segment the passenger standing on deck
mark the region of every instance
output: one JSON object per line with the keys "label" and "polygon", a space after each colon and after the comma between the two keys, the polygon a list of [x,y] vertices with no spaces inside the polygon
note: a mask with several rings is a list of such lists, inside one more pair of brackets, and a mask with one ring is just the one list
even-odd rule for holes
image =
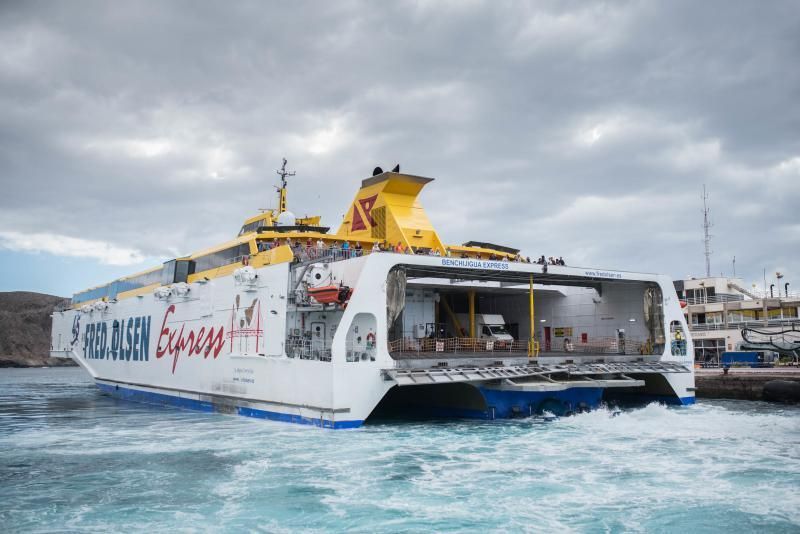
{"label": "passenger standing on deck", "polygon": [[326,249],[325,244],[321,237],[317,241],[316,245],[317,253],[317,257],[321,257],[324,255],[325,247]]}
{"label": "passenger standing on deck", "polygon": [[398,242],[395,248],[395,252],[400,254],[404,253],[404,248],[401,241],[398,241]]}
{"label": "passenger standing on deck", "polygon": [[306,242],[306,254],[309,259],[310,259],[314,257],[313,244],[313,240],[309,237]]}
{"label": "passenger standing on deck", "polygon": [[356,242],[355,246],[354,247],[354,253],[355,257],[359,257],[362,256],[363,250],[363,248],[360,242]]}
{"label": "passenger standing on deck", "polygon": [[346,259],[350,257],[350,245],[348,241],[344,241],[344,242],[341,247],[342,252],[342,256]]}
{"label": "passenger standing on deck", "polygon": [[381,247],[378,241],[373,244],[372,251],[373,252],[379,252],[381,251]]}

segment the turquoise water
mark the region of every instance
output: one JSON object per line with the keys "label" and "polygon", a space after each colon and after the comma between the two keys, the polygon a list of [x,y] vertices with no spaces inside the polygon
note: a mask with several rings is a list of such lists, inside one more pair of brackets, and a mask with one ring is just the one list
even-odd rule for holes
{"label": "turquoise water", "polygon": [[692,407],[670,408],[653,405],[620,413],[599,411],[546,423],[525,419],[496,422],[396,422],[340,431],[128,403],[101,396],[80,369],[73,369],[0,370],[0,530],[6,532],[94,531],[271,532],[323,531],[404,532],[440,531],[655,532],[800,532],[800,414],[799,408],[738,401],[703,401]]}

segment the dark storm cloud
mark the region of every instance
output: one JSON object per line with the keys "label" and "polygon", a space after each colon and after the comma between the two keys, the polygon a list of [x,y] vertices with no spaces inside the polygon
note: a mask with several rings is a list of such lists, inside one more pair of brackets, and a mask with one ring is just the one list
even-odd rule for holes
{"label": "dark storm cloud", "polygon": [[800,71],[800,11],[793,2],[575,3],[458,2],[217,4],[208,2],[66,3],[5,3],[0,9],[0,159],[4,193],[0,198],[0,246],[13,248],[41,230],[45,219],[58,235],[114,245],[153,256],[184,253],[230,237],[245,216],[272,201],[273,170],[285,154],[299,173],[290,192],[290,204],[298,213],[321,213],[335,230],[358,184],[376,164],[401,163],[405,171],[438,178],[422,198],[434,223],[449,242],[479,239],[517,244],[530,254],[562,254],[573,262],[682,275],[702,273],[700,191],[708,183],[716,221],[714,272],[726,270],[734,254],[739,272],[756,279],[763,267],[800,274],[798,211],[800,203]]}

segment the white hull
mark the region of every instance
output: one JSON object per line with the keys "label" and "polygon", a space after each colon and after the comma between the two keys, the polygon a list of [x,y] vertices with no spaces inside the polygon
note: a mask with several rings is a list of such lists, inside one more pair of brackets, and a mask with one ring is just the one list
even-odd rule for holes
{"label": "white hull", "polygon": [[[360,425],[395,384],[384,372],[405,364],[389,354],[387,314],[386,282],[389,271],[398,264],[437,269],[444,274],[448,269],[472,269],[481,273],[508,272],[541,276],[540,265],[479,261],[465,262],[443,258],[381,253],[327,264],[334,279],[355,289],[345,310],[328,308],[310,312],[301,319],[316,322],[323,338],[315,340],[322,352],[329,348],[330,359],[304,359],[287,354],[287,343],[299,319],[292,292],[295,282],[288,263],[259,268],[254,283],[237,281],[233,275],[189,284],[186,294],[147,294],[110,303],[104,310],[54,312],[53,331],[53,355],[72,356],[94,379],[105,392],[139,401],[172,403],[190,408],[215,410],[330,427],[352,427]],[[642,282],[659,286],[663,295],[664,325],[676,321],[686,326],[671,282],[667,277],[619,272],[597,272],[567,267],[550,267],[550,272],[583,279]],[[693,402],[694,376],[691,372],[663,374],[671,390],[665,393],[685,403]],[[687,340],[685,355],[673,356],[667,343],[663,353],[649,360],[680,363],[691,369],[691,340]],[[578,304],[587,298],[582,295],[566,295]]]}

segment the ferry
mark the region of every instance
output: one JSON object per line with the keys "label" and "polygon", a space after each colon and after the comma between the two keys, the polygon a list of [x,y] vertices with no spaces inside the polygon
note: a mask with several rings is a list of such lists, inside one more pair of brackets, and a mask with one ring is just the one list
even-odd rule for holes
{"label": "ferry", "polygon": [[232,240],[75,294],[69,304],[53,311],[51,356],[71,358],[87,371],[102,392],[123,399],[335,428],[353,428],[389,417],[475,418],[480,419],[570,415],[612,402],[660,402],[686,405],[694,402],[693,346],[673,283],[669,276],[532,261],[513,247],[478,241],[447,245],[431,223],[418,195],[434,179],[380,168],[363,180],[337,231],[321,225],[320,216],[298,217],[287,209],[288,177],[285,158],[278,175],[277,207],[248,217]]}

